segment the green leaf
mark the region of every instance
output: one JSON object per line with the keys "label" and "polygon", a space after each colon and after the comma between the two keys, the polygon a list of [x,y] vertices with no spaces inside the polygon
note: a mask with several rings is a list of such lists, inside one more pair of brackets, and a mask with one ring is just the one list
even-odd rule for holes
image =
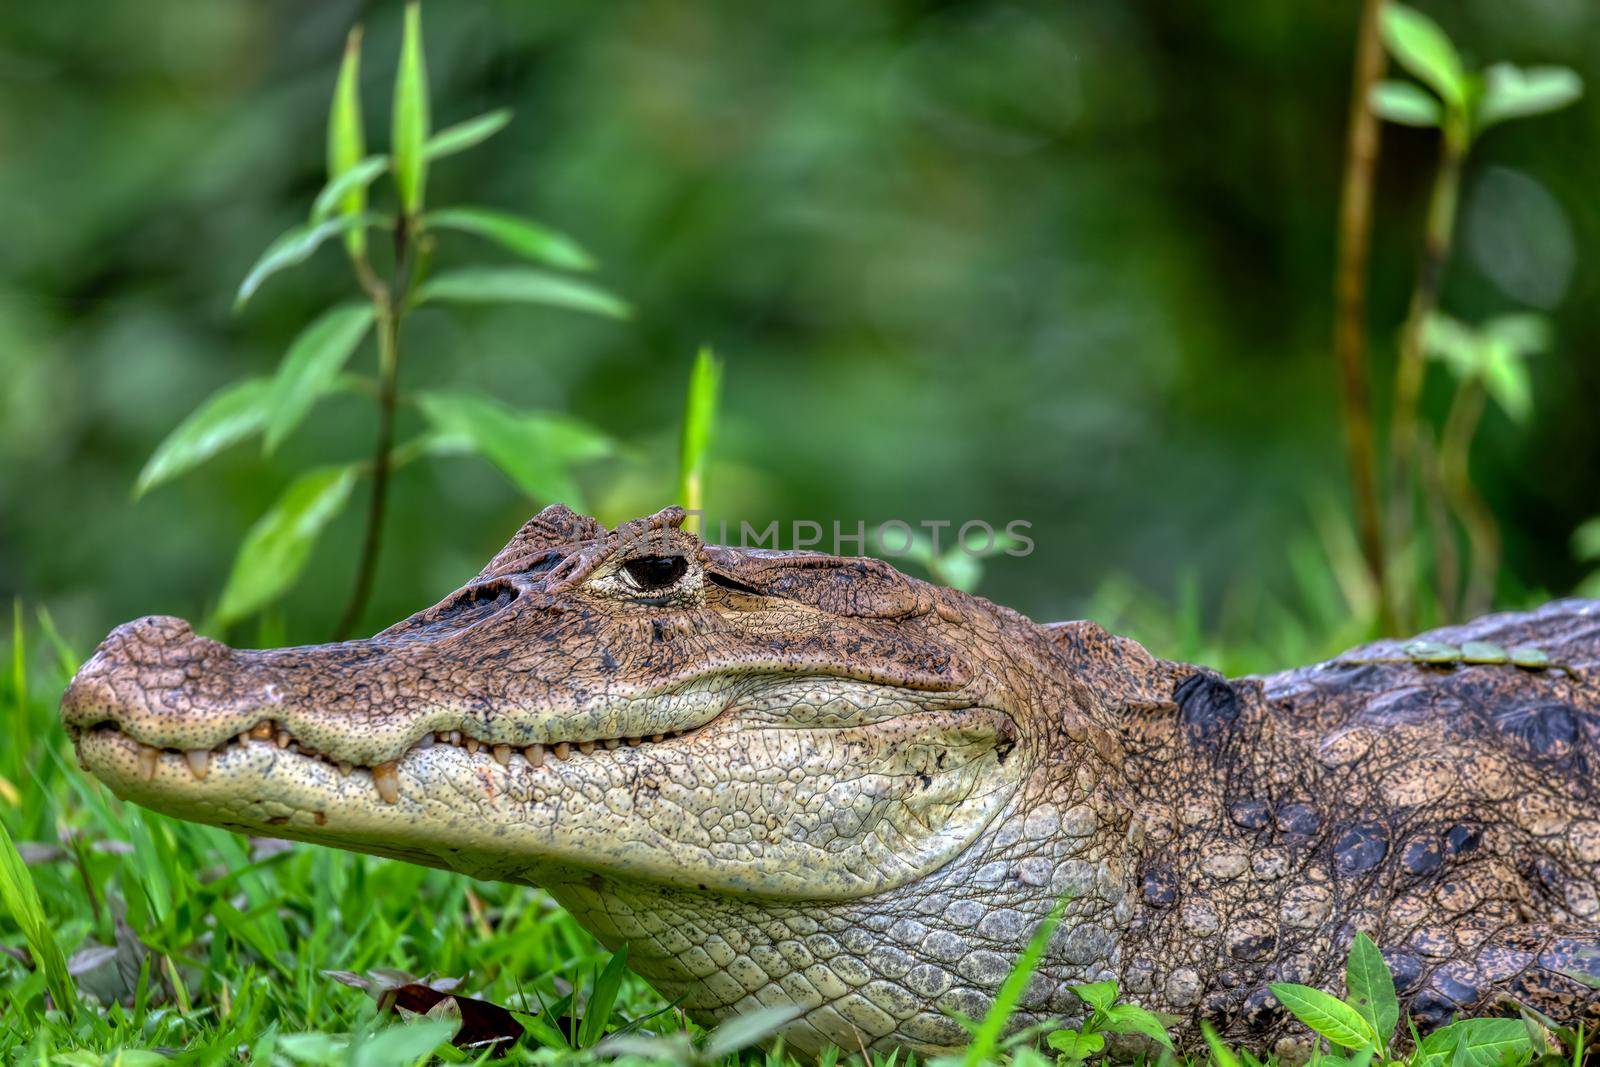
{"label": "green leaf", "polygon": [[625,944],[613,955],[595,981],[578,1033],[578,1047],[591,1048],[604,1036],[606,1025],[609,1021],[626,971],[627,952]]}
{"label": "green leaf", "polygon": [[55,936],[55,930],[45,913],[33,878],[4,825],[0,822],[0,900],[22,933],[37,966],[43,971],[46,986],[57,1007],[69,1017],[75,1014],[78,1005],[75,986],[68,972],[65,957]]}
{"label": "green leaf", "polygon": [[1311,987],[1292,983],[1271,983],[1269,988],[1282,1004],[1304,1024],[1336,1045],[1353,1050],[1376,1048],[1377,1035],[1372,1025],[1355,1009],[1329,994]]}
{"label": "green leaf", "polygon": [[311,213],[311,222],[315,224],[335,214],[353,193],[360,203],[365,204],[365,190],[376,178],[387,170],[390,164],[389,156],[375,155],[361,160],[342,172],[338,177],[329,181],[316,197]]}
{"label": "green leaf", "polygon": [[1485,128],[1500,122],[1547,113],[1566,107],[1582,97],[1583,83],[1577,72],[1565,67],[1550,67],[1520,68],[1510,63],[1498,63],[1487,70],[1484,91],[1475,113],[1479,127]]}
{"label": "green leaf", "polygon": [[1577,528],[1572,539],[1573,551],[1577,558],[1584,561],[1593,561],[1600,560],[1600,516],[1586,521]]}
{"label": "green leaf", "polygon": [[518,413],[486,397],[471,394],[434,392],[418,395],[418,404],[431,425],[448,441],[463,441],[497,466],[529,496],[539,502],[565,502],[579,508],[582,496],[569,470],[574,464],[611,454],[615,450],[611,439],[580,421],[561,415],[541,413]]}
{"label": "green leaf", "polygon": [[1081,1033],[1075,1030],[1064,1029],[1050,1033],[1047,1038],[1048,1045],[1072,1061],[1082,1061],[1100,1052],[1105,1047],[1105,1039],[1100,1033]]}
{"label": "green leaf", "polygon": [[1424,349],[1428,357],[1445,362],[1458,377],[1468,381],[1477,376],[1481,369],[1481,342],[1477,331],[1459,320],[1440,312],[1434,312],[1424,321],[1423,338]]}
{"label": "green leaf", "polygon": [[353,1043],[347,1063],[352,1067],[408,1067],[429,1061],[431,1053],[450,1039],[459,1028],[459,1021],[424,1018],[386,1027]]}
{"label": "green leaf", "polygon": [[[330,109],[327,139],[327,169],[329,184],[333,185],[360,163],[366,150],[359,93],[360,52],[362,33],[359,23],[349,31]],[[366,207],[366,182],[351,182],[333,200],[333,204],[320,216],[314,207],[313,222],[337,209],[344,215],[359,215]],[[346,232],[345,241],[352,255],[361,255],[365,249],[365,231],[359,229]]]}
{"label": "green leaf", "polygon": [[699,1062],[716,1063],[765,1039],[805,1013],[806,1009],[801,1005],[782,1005],[761,1008],[738,1015],[720,1024],[706,1036]]}
{"label": "green leaf", "polygon": [[1486,390],[1506,414],[1516,423],[1525,423],[1531,414],[1533,405],[1530,376],[1525,361],[1504,343],[1493,343],[1488,347],[1481,374]]}
{"label": "green leaf", "polygon": [[257,377],[245,379],[221,388],[200,405],[163,440],[140,471],[134,490],[136,499],[153,488],[195,467],[220,451],[262,428],[267,414],[270,391],[269,379]]}
{"label": "green leaf", "polygon": [[1493,317],[1483,322],[1480,329],[1484,335],[1504,342],[1521,355],[1531,355],[1547,351],[1551,344],[1551,324],[1546,316],[1535,313],[1513,313]]}
{"label": "green leaf", "polygon": [[536,223],[508,213],[486,208],[463,206],[434,211],[425,216],[425,225],[432,228],[452,229],[485,237],[514,253],[529,259],[572,270],[590,270],[596,265],[594,259],[569,237]]}
{"label": "green leaf", "polygon": [[701,347],[691,371],[680,438],[680,454],[678,502],[689,511],[702,511],[704,507],[704,479],[710,441],[716,418],[722,371],[722,367],[709,348]]}
{"label": "green leaf", "polygon": [[1417,1067],[1496,1067],[1510,1057],[1532,1050],[1527,1031],[1521,1019],[1484,1018],[1462,1020],[1437,1030],[1423,1038],[1412,1064]]}
{"label": "green leaf", "polygon": [[1365,932],[1358,932],[1352,943],[1347,961],[1346,984],[1350,1003],[1372,1027],[1385,1046],[1392,1036],[1399,1021],[1399,1006],[1392,975],[1375,942]]}
{"label": "green leaf", "polygon": [[1458,53],[1446,34],[1432,19],[1413,8],[1397,3],[1391,2],[1385,5],[1382,16],[1382,34],[1388,50],[1402,66],[1432,88],[1453,108],[1464,109],[1467,99],[1467,82]]}
{"label": "green leaf", "polygon": [[1078,998],[1098,1011],[1103,1012],[1109,1011],[1115,1002],[1118,994],[1118,983],[1113,979],[1099,982],[1068,987]]}
{"label": "green leaf", "polygon": [[1207,1021],[1202,1020],[1200,1024],[1203,1035],[1212,1054],[1213,1061],[1217,1067],[1240,1067],[1240,1060],[1238,1055],[1222,1041],[1211,1024]]}
{"label": "green leaf", "polygon": [[316,468],[294,480],[266,513],[251,527],[240,547],[216,613],[217,625],[226,625],[246,617],[278,598],[293,585],[306,563],[317,536],[345,505],[360,473],[355,465]]}
{"label": "green leaf", "polygon": [[573,309],[625,319],[630,313],[628,305],[609,292],[583,281],[531,268],[506,267],[502,268],[466,268],[437,275],[418,288],[415,297],[417,303],[436,301],[471,303],[521,302]]}
{"label": "green leaf", "polygon": [[328,238],[381,222],[381,217],[372,213],[361,213],[354,215],[342,215],[316,223],[294,227],[274,241],[256,262],[241,285],[235,303],[236,309],[247,302],[265,280],[273,274],[304,261]]}
{"label": "green leaf", "polygon": [[1411,82],[1385,80],[1372,86],[1369,96],[1369,105],[1374,114],[1390,122],[1417,127],[1437,127],[1443,122],[1443,112],[1439,100]]}
{"label": "green leaf", "polygon": [[1107,1010],[1100,1028],[1107,1032],[1143,1034],[1169,1050],[1173,1048],[1173,1043],[1167,1031],[1168,1027],[1161,1017],[1142,1007],[1132,1004],[1114,1004]]}
{"label": "green leaf", "polygon": [[347,304],[330,309],[304,329],[292,343],[273,380],[267,407],[264,448],[270,454],[296,428],[315,403],[335,385],[344,366],[372,325],[374,314],[371,304]]}
{"label": "green leaf", "polygon": [[406,214],[417,214],[423,205],[428,159],[425,150],[430,130],[430,106],[422,38],[420,3],[416,0],[410,0],[405,8],[403,37],[393,97],[392,148],[396,186],[402,208]]}
{"label": "green leaf", "polygon": [[510,109],[498,109],[448,127],[427,140],[423,150],[424,159],[430,161],[461,152],[477,145],[500,131],[511,121],[512,113]]}

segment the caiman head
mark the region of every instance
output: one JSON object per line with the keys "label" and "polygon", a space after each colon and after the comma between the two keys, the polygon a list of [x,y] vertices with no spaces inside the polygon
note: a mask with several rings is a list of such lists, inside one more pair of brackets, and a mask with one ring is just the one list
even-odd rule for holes
{"label": "caiman head", "polygon": [[[611,531],[558,505],[533,518],[477,577],[439,603],[365,641],[275,650],[238,650],[200,636],[178,618],[148,617],[116,628],[79,672],[62,700],[62,716],[84,766],[124,798],[159,811],[244,832],[336,845],[495,879],[544,885],[607,944],[628,943],[636,970],[710,1019],[777,999],[810,1009],[788,1032],[793,1045],[900,1043],[934,1049],[961,1043],[948,1010],[979,1011],[1040,915],[1066,890],[1093,932],[1078,961],[1086,978],[1112,963],[1111,927],[1087,921],[1120,905],[1125,874],[1097,843],[1127,830],[1107,804],[1120,756],[1099,685],[1066,667],[1073,642],[987,601],[908,578],[878,560],[715,547],[681,530],[677,507]],[[970,900],[1012,915],[1011,927],[979,941]],[[945,960],[931,943],[945,926],[967,944],[960,960]],[[995,959],[974,967],[966,959],[985,947]]]}

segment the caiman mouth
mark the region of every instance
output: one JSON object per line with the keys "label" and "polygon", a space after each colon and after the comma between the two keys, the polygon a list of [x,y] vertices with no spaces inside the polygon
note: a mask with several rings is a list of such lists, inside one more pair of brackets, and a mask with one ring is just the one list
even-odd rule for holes
{"label": "caiman mouth", "polygon": [[103,720],[86,729],[68,726],[70,736],[89,769],[101,772],[92,756],[99,746],[108,745],[133,752],[135,773],[146,783],[152,782],[169,761],[175,771],[185,770],[197,782],[207,781],[214,765],[226,767],[231,755],[253,748],[276,759],[285,754],[319,762],[345,778],[368,778],[380,799],[390,805],[399,801],[399,772],[401,765],[418,754],[442,745],[509,770],[520,767],[538,771],[549,759],[562,762],[620,748],[665,743],[697,732],[719,716],[689,728],[645,735],[536,742],[522,746],[483,740],[459,729],[426,731],[397,758],[370,765],[339,758],[295,737],[285,722],[266,718],[214,747],[183,749],[153,745],[140,740],[112,719]]}

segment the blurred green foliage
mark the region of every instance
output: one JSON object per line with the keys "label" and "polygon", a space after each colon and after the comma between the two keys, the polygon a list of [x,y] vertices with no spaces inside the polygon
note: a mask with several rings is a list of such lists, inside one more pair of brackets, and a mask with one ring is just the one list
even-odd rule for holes
{"label": "blurred green foliage", "polygon": [[[434,128],[508,106],[518,119],[455,166],[429,169],[427,200],[521,209],[584,239],[602,283],[636,308],[632,321],[494,307],[418,310],[407,323],[405,389],[485,392],[509,408],[565,411],[624,443],[626,454],[585,467],[581,489],[608,523],[672,502],[690,354],[708,341],[726,364],[706,506],[734,520],[1030,520],[1034,554],[988,560],[982,591],[1044,619],[1088,614],[1132,628],[1164,653],[1205,652],[1227,667],[1266,667],[1347,639],[1353,583],[1329,336],[1334,225],[1354,17],[1353,5],[1086,3],[593,5],[501,2],[425,9]],[[303,217],[325,181],[328,109],[347,27],[367,27],[359,90],[370,132],[385,129],[403,11],[398,4],[153,3],[10,6],[0,22],[0,591],[47,602],[76,643],[135,613],[203,615],[216,606],[236,545],[301,470],[370,455],[374,424],[367,398],[341,390],[270,454],[235,447],[197,476],[129,496],[143,459],[185,414],[228,382],[267,374],[340,285],[345,263],[331,247],[264,287],[236,317],[231,297],[263,246]],[[1462,324],[1533,311],[1549,317],[1549,351],[1523,364],[1533,411],[1521,424],[1490,405],[1474,443],[1473,474],[1506,539],[1502,600],[1569,591],[1585,572],[1570,546],[1573,529],[1600,509],[1600,276],[1592,249],[1600,246],[1600,103],[1594,93],[1540,121],[1496,126],[1472,149],[1441,306]],[[369,623],[423,607],[470,575],[537,504],[487,464],[448,458],[398,478]],[[1379,374],[1391,364],[1415,269],[1438,133],[1387,126],[1378,193],[1370,327]],[[1600,85],[1600,10],[1576,0],[1520,5],[1424,2],[1474,70],[1490,61],[1567,66]],[[334,520],[270,632],[293,641],[322,639],[336,622],[359,550],[355,507]],[[1452,376],[1431,374],[1421,404],[1436,423],[1449,405]],[[439,274],[472,252],[440,249]],[[401,436],[423,427],[423,413],[405,410]]]}

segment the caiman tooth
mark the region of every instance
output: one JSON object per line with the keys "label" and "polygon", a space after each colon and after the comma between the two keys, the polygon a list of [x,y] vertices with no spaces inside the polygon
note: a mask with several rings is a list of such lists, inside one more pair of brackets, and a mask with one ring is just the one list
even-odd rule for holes
{"label": "caiman tooth", "polygon": [[608,750],[614,750],[621,746],[622,742],[620,738],[608,738],[603,741],[603,746]]}
{"label": "caiman tooth", "polygon": [[458,730],[453,730],[442,736],[451,744],[459,747],[462,743],[462,733]]}
{"label": "caiman tooth", "polygon": [[247,731],[236,734],[235,741],[239,744],[246,744],[250,739],[250,733]]}
{"label": "caiman tooth", "polygon": [[293,741],[292,735],[286,730],[280,729],[277,733],[275,740],[278,748],[283,749],[288,748]]}
{"label": "caiman tooth", "polygon": [[435,735],[431,732],[423,735],[416,744],[417,749],[427,749],[432,747],[435,743]]}
{"label": "caiman tooth", "polygon": [[658,733],[651,735],[650,740],[654,743],[660,743],[665,740],[665,734]]}
{"label": "caiman tooth", "polygon": [[643,738],[641,737],[630,737],[625,739],[626,743],[630,747],[636,747],[642,744]]}
{"label": "caiman tooth", "polygon": [[578,743],[578,748],[579,752],[585,755],[592,754],[595,750],[596,746],[595,741],[583,741]]}
{"label": "caiman tooth", "polygon": [[493,755],[496,761],[502,765],[509,765],[511,759],[512,751],[511,746],[504,744],[497,744],[493,746]]}
{"label": "caiman tooth", "polygon": [[476,754],[479,750],[481,746],[481,742],[477,739],[472,737],[466,737],[464,740],[464,746],[470,754]]}
{"label": "caiman tooth", "polygon": [[372,777],[380,797],[385,803],[392,804],[397,803],[399,798],[399,785],[396,760],[373,766]]}
{"label": "caiman tooth", "polygon": [[147,782],[153,780],[157,769],[160,752],[157,748],[140,743],[137,755],[137,766],[140,776]]}
{"label": "caiman tooth", "polygon": [[523,753],[526,760],[531,766],[536,768],[542,766],[545,756],[545,747],[541,744],[535,744],[525,748]]}
{"label": "caiman tooth", "polygon": [[348,777],[353,771],[353,764],[346,761],[338,761],[337,768],[341,776]]}
{"label": "caiman tooth", "polygon": [[565,760],[569,758],[571,747],[569,743],[565,742],[558,742],[551,747],[551,754],[558,760]]}
{"label": "caiman tooth", "polygon": [[191,772],[196,779],[204,780],[208,775],[211,754],[209,750],[196,749],[186,751],[185,760]]}
{"label": "caiman tooth", "polygon": [[274,724],[268,720],[263,720],[254,725],[249,732],[249,736],[254,739],[261,740],[269,740],[273,739],[275,732]]}

